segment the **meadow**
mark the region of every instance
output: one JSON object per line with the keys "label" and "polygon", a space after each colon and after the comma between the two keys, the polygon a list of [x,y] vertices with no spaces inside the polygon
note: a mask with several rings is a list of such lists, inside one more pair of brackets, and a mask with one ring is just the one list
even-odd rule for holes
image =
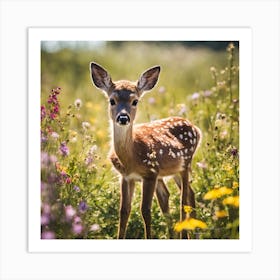
{"label": "meadow", "polygon": [[[161,65],[161,73],[157,86],[139,101],[136,123],[146,122],[170,116],[183,116],[201,129],[203,136],[202,142],[194,157],[192,165],[191,185],[195,193],[196,209],[186,208],[186,212],[196,211],[196,219],[189,219],[179,224],[180,208],[180,193],[173,180],[166,180],[170,194],[170,215],[171,223],[162,215],[157,200],[153,199],[152,212],[152,234],[154,239],[163,239],[178,238],[180,230],[184,228],[201,239],[239,239],[239,51],[238,42],[228,43],[224,49],[215,50],[204,44],[192,46],[173,42],[100,42],[91,46],[81,43],[71,47],[67,43],[56,49],[47,49],[46,44],[42,43],[41,62],[41,239],[116,239],[119,214],[119,178],[107,157],[110,147],[110,129],[107,100],[104,95],[92,85],[89,69],[89,62],[94,61],[106,68],[115,80],[123,79],[136,80],[144,70],[155,65]],[[140,211],[141,187],[137,184],[126,236],[131,239],[142,239],[145,235]]]}

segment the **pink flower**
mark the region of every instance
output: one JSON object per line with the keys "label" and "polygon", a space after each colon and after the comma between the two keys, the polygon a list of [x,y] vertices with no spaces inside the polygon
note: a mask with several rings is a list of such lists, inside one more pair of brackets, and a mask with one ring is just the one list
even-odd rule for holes
{"label": "pink flower", "polygon": [[43,233],[42,231],[41,238],[44,239],[55,239],[55,233],[51,231],[44,231]]}
{"label": "pink flower", "polygon": [[76,211],[71,205],[67,205],[65,208],[65,212],[66,220],[69,221],[73,218],[76,213]]}
{"label": "pink flower", "polygon": [[72,225],[72,229],[73,233],[78,235],[82,233],[83,229],[83,225],[79,223],[78,224],[74,224]]}
{"label": "pink flower", "polygon": [[200,96],[199,93],[196,92],[192,94],[191,99],[193,100],[197,100],[199,97]]}
{"label": "pink flower", "polygon": [[197,166],[200,168],[205,169],[207,168],[207,163],[203,161],[204,162],[197,162]]}

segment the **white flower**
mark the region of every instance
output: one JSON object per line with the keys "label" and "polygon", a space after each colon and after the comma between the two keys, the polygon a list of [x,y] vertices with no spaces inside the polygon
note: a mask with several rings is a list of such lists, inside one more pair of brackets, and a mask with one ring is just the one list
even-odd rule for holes
{"label": "white flower", "polygon": [[55,132],[52,132],[51,135],[52,138],[57,139],[59,138],[59,134]]}
{"label": "white flower", "polygon": [[74,103],[75,107],[78,109],[80,109],[82,107],[82,103],[81,99],[76,99]]}
{"label": "white flower", "polygon": [[87,130],[88,129],[90,128],[90,123],[88,122],[82,122],[82,125],[83,129]]}

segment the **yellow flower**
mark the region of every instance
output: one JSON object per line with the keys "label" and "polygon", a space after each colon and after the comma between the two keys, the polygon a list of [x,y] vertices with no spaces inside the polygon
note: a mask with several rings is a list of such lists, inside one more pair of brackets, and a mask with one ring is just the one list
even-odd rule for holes
{"label": "yellow flower", "polygon": [[233,175],[234,173],[234,171],[231,165],[230,164],[227,164],[223,165],[223,170],[227,171],[229,175]]}
{"label": "yellow flower", "polygon": [[184,211],[187,213],[191,213],[193,209],[192,208],[191,206],[185,205],[184,207]]}
{"label": "yellow flower", "polygon": [[235,207],[239,207],[239,196],[230,196],[226,198],[225,198],[222,203],[225,205],[231,205]]}
{"label": "yellow flower", "polygon": [[207,200],[209,200],[219,198],[222,196],[229,194],[230,194],[234,191],[232,189],[224,186],[225,187],[215,188],[209,191],[204,195],[204,199]]}
{"label": "yellow flower", "polygon": [[194,230],[196,228],[206,229],[207,228],[207,224],[200,220],[192,218],[188,218],[184,220],[184,221],[176,223],[174,227],[174,230],[177,232],[179,232],[185,229],[186,230]]}
{"label": "yellow flower", "polygon": [[232,185],[232,188],[235,189],[239,187],[239,183],[235,181],[234,181]]}
{"label": "yellow flower", "polygon": [[224,210],[219,210],[215,212],[215,215],[218,219],[219,218],[227,217],[228,216],[228,212]]}

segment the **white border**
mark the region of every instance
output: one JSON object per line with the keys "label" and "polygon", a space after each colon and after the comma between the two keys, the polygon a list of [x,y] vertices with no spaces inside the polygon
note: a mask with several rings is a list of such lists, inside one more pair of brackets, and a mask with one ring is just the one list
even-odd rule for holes
{"label": "white border", "polygon": [[[251,146],[252,140],[252,111],[251,107],[252,101],[251,89],[252,79],[252,61],[251,30],[247,28],[184,28],[180,27],[174,28],[166,27],[162,28],[28,28],[28,43],[29,49],[28,53],[29,113],[29,186],[29,229],[28,246],[29,252],[249,252],[252,247],[252,214],[251,210],[252,170],[252,150]],[[217,40],[226,41],[240,41],[240,47],[240,169],[240,186],[242,194],[240,198],[240,240],[190,240],[186,241],[176,240],[40,240],[40,133],[40,116],[39,112],[40,104],[40,46],[41,41],[91,41],[93,33],[95,41],[111,41],[115,40],[126,41],[131,40],[144,41],[154,40],[185,41],[194,40],[213,41]]]}

